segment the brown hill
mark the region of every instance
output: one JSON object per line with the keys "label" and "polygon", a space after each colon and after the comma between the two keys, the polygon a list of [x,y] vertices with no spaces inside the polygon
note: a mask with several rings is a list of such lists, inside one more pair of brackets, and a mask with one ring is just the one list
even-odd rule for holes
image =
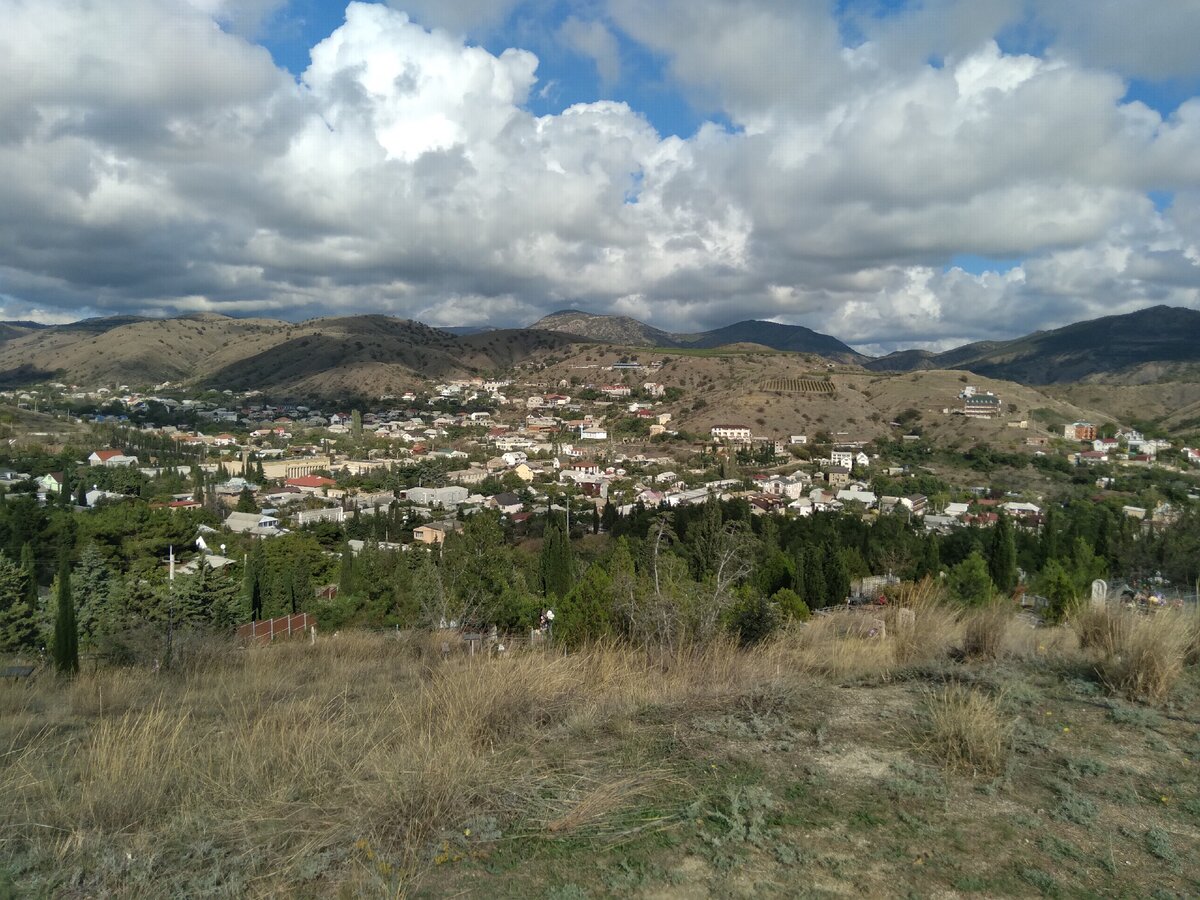
{"label": "brown hill", "polygon": [[499,372],[519,364],[533,355],[573,344],[577,338],[540,331],[494,331],[462,337],[412,321],[382,316],[323,318],[294,323],[263,319],[234,319],[214,314],[160,320],[130,319],[96,320],[35,330],[0,343],[0,384],[24,384],[56,378],[80,384],[128,384],[139,387],[169,381],[299,396],[372,395],[411,387],[423,380]]}

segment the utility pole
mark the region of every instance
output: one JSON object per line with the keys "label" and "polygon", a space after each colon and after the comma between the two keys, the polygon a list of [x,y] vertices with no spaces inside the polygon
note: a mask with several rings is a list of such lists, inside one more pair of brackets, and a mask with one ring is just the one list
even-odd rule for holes
{"label": "utility pole", "polygon": [[169,569],[168,602],[167,643],[165,657],[165,662],[168,668],[171,664],[173,643],[173,611],[174,591],[173,587],[175,574],[175,559],[173,551],[173,545],[169,545]]}

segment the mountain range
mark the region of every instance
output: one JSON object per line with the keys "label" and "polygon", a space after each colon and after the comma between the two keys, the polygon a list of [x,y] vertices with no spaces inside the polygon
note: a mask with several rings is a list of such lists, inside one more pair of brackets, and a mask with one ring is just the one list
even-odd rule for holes
{"label": "mountain range", "polygon": [[655,328],[630,317],[598,315],[576,310],[563,310],[549,315],[532,324],[530,328],[574,335],[592,340],[643,347],[710,349],[738,344],[751,344],[774,350],[815,354],[839,363],[862,364],[870,359],[837,339],[805,327],[758,320],[746,320],[706,332],[691,334],[671,333]]}
{"label": "mountain range", "polygon": [[297,396],[376,395],[410,388],[422,379],[503,373],[525,363],[541,363],[606,344],[616,347],[708,350],[729,347],[815,355],[834,363],[879,372],[956,369],[1036,386],[1085,381],[1142,384],[1168,379],[1193,381],[1200,368],[1200,311],[1158,306],[1128,314],[1095,319],[1011,340],[977,342],[940,353],[909,349],[878,358],[867,357],[835,338],[801,326],[751,320],[696,334],[670,333],[632,318],[563,310],[520,329],[436,328],[418,322],[379,315],[320,318],[297,323],[268,319],[236,319],[210,313],[158,320],[128,316],[89,319],[65,325],[43,326],[28,322],[0,322],[0,385],[11,387],[55,379],[76,383],[148,385],[168,381],[231,389],[254,389]]}

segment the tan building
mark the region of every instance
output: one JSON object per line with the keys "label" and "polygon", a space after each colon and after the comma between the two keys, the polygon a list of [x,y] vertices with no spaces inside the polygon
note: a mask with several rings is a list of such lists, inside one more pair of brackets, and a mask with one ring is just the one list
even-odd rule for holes
{"label": "tan building", "polygon": [[263,461],[262,465],[264,477],[268,479],[285,479],[302,477],[320,471],[329,471],[333,465],[332,458],[328,456],[316,456],[314,457],[301,457]]}

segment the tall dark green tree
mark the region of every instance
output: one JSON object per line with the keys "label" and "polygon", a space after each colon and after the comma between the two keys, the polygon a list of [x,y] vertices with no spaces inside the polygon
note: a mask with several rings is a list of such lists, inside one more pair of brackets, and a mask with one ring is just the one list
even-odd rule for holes
{"label": "tall dark green tree", "polygon": [[256,542],[254,549],[248,556],[243,581],[243,591],[249,608],[252,621],[258,621],[262,618],[265,587],[266,568],[263,547],[261,542]]}
{"label": "tall dark green tree", "polygon": [[540,572],[543,590],[547,598],[563,598],[571,590],[573,578],[572,569],[572,556],[568,538],[562,523],[555,517],[547,524],[540,560]]}
{"label": "tall dark green tree", "polygon": [[345,597],[354,593],[356,587],[355,564],[353,552],[347,542],[343,547],[340,565],[338,586],[339,590],[339,597]]}
{"label": "tall dark green tree", "polygon": [[826,579],[825,558],[825,553],[822,545],[815,545],[805,556],[805,566],[803,578],[804,590],[800,592],[807,605],[812,609],[822,608],[830,604],[830,595]]}
{"label": "tall dark green tree", "polygon": [[0,652],[18,652],[35,649],[37,642],[37,622],[36,607],[29,604],[27,591],[28,573],[0,554]]}
{"label": "tall dark green tree", "polygon": [[988,564],[989,574],[998,591],[1010,595],[1016,587],[1018,579],[1016,545],[1012,526],[1008,517],[1001,513],[992,531]]}
{"label": "tall dark green tree", "polygon": [[609,534],[613,533],[619,519],[619,515],[616,507],[612,504],[611,500],[607,500],[603,508],[601,515],[601,526],[604,531]]}
{"label": "tall dark green tree", "polygon": [[75,607],[71,589],[69,564],[64,556],[58,575],[53,655],[56,668],[61,674],[70,675],[77,673],[79,668],[78,647],[78,633]]}
{"label": "tall dark green tree", "polygon": [[824,554],[824,578],[826,586],[826,605],[844,604],[850,593],[851,580],[845,564],[841,556],[834,546],[826,546]]}
{"label": "tall dark green tree", "polygon": [[258,506],[250,489],[247,487],[241,490],[236,506],[236,512],[247,512],[251,513],[258,512]]}

